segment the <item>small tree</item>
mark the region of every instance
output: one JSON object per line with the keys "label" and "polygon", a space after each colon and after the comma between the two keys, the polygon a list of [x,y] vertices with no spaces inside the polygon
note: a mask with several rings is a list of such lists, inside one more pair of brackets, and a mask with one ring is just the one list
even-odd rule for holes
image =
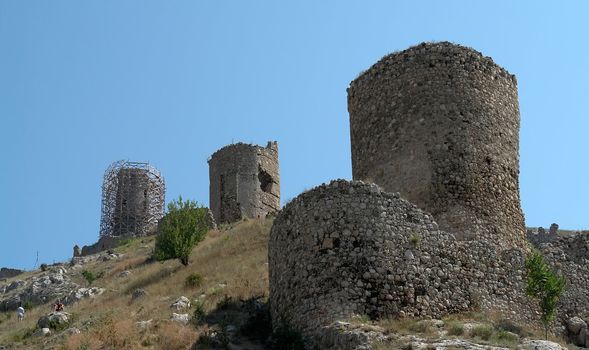
{"label": "small tree", "polygon": [[547,264],[544,260],[542,255],[538,250],[534,250],[526,260],[525,266],[527,271],[526,286],[526,293],[529,297],[538,299],[539,305],[542,313],[541,320],[544,326],[545,332],[545,337],[547,340],[548,328],[550,324],[554,319],[556,314],[556,305],[565,288],[566,282],[565,278],[557,275]]}
{"label": "small tree", "polygon": [[204,238],[208,230],[207,221],[207,209],[198,205],[196,201],[189,200],[183,201],[181,195],[179,198],[168,204],[168,211],[161,221],[158,235],[156,238],[154,257],[158,260],[164,260],[178,258],[183,265],[188,266],[188,260],[194,246]]}

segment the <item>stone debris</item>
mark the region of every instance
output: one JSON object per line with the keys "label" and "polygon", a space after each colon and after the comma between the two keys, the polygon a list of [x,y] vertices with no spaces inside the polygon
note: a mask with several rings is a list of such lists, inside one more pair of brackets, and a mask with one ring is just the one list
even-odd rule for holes
{"label": "stone debris", "polygon": [[131,275],[131,271],[127,270],[120,272],[118,275],[119,278],[125,278]]}
{"label": "stone debris", "polygon": [[51,328],[60,325],[66,324],[69,322],[70,314],[66,312],[52,312],[47,315],[43,316],[38,320],[37,325],[38,328]]}
{"label": "stone debris", "polygon": [[150,320],[140,321],[136,322],[136,326],[140,329],[142,330],[146,330],[150,328],[152,324],[152,319],[148,319]]}
{"label": "stone debris", "polygon": [[104,293],[105,289],[97,287],[91,287],[89,288],[80,288],[72,292],[69,296],[64,299],[64,304],[68,305],[86,298],[93,298],[100,295]]}
{"label": "stone debris", "polygon": [[173,322],[177,322],[185,325],[188,324],[190,319],[189,314],[182,314],[172,313],[171,319]]}
{"label": "stone debris", "polygon": [[575,317],[570,318],[566,323],[566,327],[568,332],[568,337],[572,342],[578,346],[585,347],[589,348],[589,329],[588,325],[584,320],[579,317]]}
{"label": "stone debris", "polygon": [[37,337],[42,337],[51,335],[51,330],[48,328],[39,328],[34,332],[33,332],[32,336]]}
{"label": "stone debris", "polygon": [[180,310],[189,309],[191,305],[190,301],[187,297],[183,296],[181,296],[169,307],[176,309],[176,310]]}

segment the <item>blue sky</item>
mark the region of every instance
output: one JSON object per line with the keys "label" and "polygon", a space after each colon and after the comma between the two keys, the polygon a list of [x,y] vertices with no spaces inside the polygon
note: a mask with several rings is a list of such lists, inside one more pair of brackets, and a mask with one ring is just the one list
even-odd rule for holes
{"label": "blue sky", "polygon": [[349,1],[79,1],[29,1],[3,0],[0,5],[0,266],[33,268],[38,250],[40,263],[70,259],[73,245],[92,244],[98,238],[102,176],[109,163],[121,159],[150,162],[161,170],[167,182],[167,201],[181,194],[208,205],[208,156],[227,143],[242,141],[265,145],[268,140],[279,141],[283,202],[312,187],[334,178],[351,178],[351,166],[346,91],[350,81],[384,55],[426,41],[446,40],[473,47],[493,59],[518,77],[521,114],[521,195],[527,226],[547,226],[554,222],[567,229],[589,228],[588,143],[589,119],[587,113],[589,70],[589,1],[540,2],[536,1]]}

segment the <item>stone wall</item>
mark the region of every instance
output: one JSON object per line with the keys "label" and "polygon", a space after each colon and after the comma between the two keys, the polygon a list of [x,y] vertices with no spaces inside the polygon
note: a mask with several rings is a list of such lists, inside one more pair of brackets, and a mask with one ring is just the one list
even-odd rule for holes
{"label": "stone wall", "polygon": [[453,234],[439,230],[432,216],[395,194],[384,193],[377,185],[337,180],[302,194],[285,206],[276,218],[270,234],[269,247],[270,301],[273,325],[287,324],[301,330],[305,336],[316,340],[321,337],[316,331],[338,320],[345,320],[355,314],[366,315],[374,319],[399,316],[434,317],[467,310],[490,309],[519,313],[513,318],[530,319],[530,310],[534,310],[523,293],[524,253],[517,249],[504,249],[485,241],[457,241]]}
{"label": "stone wall", "polygon": [[472,49],[446,42],[422,44],[384,57],[352,82],[348,90],[348,107],[350,119],[353,179],[377,183],[388,192],[400,192],[401,196],[432,214],[442,229],[455,233],[458,239],[484,238],[506,248],[525,245],[524,218],[520,207],[519,186],[519,111],[516,78],[487,57]]}
{"label": "stone wall", "polygon": [[280,210],[280,181],[277,142],[268,142],[267,146],[263,147],[241,143],[233,144],[222,148],[212,155],[209,161],[210,189],[210,207],[217,223],[235,222],[245,217],[252,218],[264,217],[270,213]]}
{"label": "stone wall", "polygon": [[589,234],[582,234],[578,234],[558,237],[554,240],[546,243],[539,244],[539,249],[543,254],[547,260],[557,272],[565,276],[567,283],[566,289],[564,294],[559,302],[559,318],[564,321],[572,317],[577,316],[585,319],[589,318]]}

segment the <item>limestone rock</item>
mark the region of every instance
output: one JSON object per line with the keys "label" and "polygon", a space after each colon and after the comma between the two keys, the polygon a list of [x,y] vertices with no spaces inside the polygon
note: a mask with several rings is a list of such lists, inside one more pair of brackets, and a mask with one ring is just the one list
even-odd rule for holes
{"label": "limestone rock", "polygon": [[588,327],[586,323],[579,317],[573,317],[567,321],[566,325],[569,332],[574,335],[577,335],[581,329],[586,328]]}
{"label": "limestone rock", "polygon": [[49,314],[44,316],[43,316],[38,320],[37,324],[38,328],[52,328],[58,325],[68,324],[69,320],[70,314],[66,312],[53,312]]}
{"label": "limestone rock", "polygon": [[123,278],[127,277],[131,275],[131,271],[127,270],[120,272],[118,275],[119,278]]}
{"label": "limestone rock", "polygon": [[145,330],[149,328],[152,324],[152,319],[148,319],[150,320],[140,321],[136,322],[137,329],[138,328],[142,330]]}
{"label": "limestone rock", "polygon": [[543,340],[525,340],[522,345],[518,346],[517,349],[522,349],[522,350],[526,349],[543,350],[568,350],[559,344],[554,342]]}
{"label": "limestone rock", "polygon": [[51,334],[51,332],[49,328],[40,328],[36,330],[32,335],[36,337],[40,337],[47,336]]}
{"label": "limestone rock", "polygon": [[69,296],[64,299],[64,304],[68,305],[86,298],[93,298],[100,295],[104,293],[105,289],[97,287],[92,287],[90,288],[80,288],[72,292]]}
{"label": "limestone rock", "polygon": [[177,310],[182,310],[190,308],[191,304],[189,299],[187,297],[183,296],[181,296],[169,307],[174,308]]}
{"label": "limestone rock", "polygon": [[189,323],[190,318],[188,314],[182,314],[172,313],[172,315],[171,320],[185,325]]}

